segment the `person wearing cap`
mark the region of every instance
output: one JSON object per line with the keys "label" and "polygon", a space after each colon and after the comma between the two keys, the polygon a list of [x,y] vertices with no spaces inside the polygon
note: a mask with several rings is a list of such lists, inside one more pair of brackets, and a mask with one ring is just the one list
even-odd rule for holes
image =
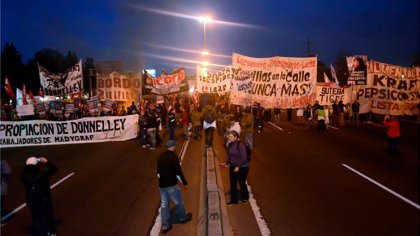
{"label": "person wearing cap", "polygon": [[170,223],[170,207],[169,203],[171,199],[172,200],[177,210],[179,217],[179,222],[183,224],[191,220],[193,215],[190,213],[186,214],[180,188],[179,189],[178,182],[179,182],[186,187],[189,184],[185,178],[180,165],[179,156],[175,152],[177,143],[173,140],[169,140],[166,145],[168,149],[159,157],[157,165],[157,175],[159,184],[159,188],[161,201],[161,212],[162,234],[167,232],[173,227]]}
{"label": "person wearing cap", "polygon": [[[26,203],[30,211],[37,235],[55,235],[56,226],[55,225],[53,213],[53,205],[50,187],[49,178],[58,171],[57,167],[45,157],[31,157],[26,160],[26,165],[21,174],[20,178],[24,185],[26,194]],[[44,218],[46,222],[44,226]]]}

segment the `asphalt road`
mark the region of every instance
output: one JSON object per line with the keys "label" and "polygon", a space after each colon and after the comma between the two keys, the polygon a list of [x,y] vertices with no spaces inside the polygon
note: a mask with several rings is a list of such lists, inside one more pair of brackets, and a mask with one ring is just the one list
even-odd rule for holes
{"label": "asphalt road", "polygon": [[[273,235],[420,235],[420,210],[374,184],[348,168],[356,170],[417,204],[420,204],[419,155],[419,124],[403,124],[400,158],[386,156],[387,146],[384,127],[365,125],[357,128],[349,127],[328,130],[325,134],[316,132],[316,128],[306,129],[303,124],[281,122],[280,128],[267,124],[263,133],[254,136],[256,146],[253,154],[248,181],[261,212]],[[56,216],[62,221],[58,227],[58,235],[148,235],[154,223],[160,203],[155,172],[157,158],[164,148],[152,151],[139,147],[138,140],[92,144],[30,147],[1,150],[1,154],[9,163],[14,171],[10,184],[10,193],[5,204],[7,209],[12,210],[24,203],[23,187],[18,178],[27,157],[42,154],[56,163],[60,171],[51,179],[52,184],[72,173],[75,173],[52,190]],[[185,207],[194,214],[192,223],[174,228],[168,235],[197,235],[200,181],[201,151],[204,143],[191,140],[182,166],[190,184],[189,189],[184,192]],[[229,218],[234,235],[258,235],[259,231],[250,205],[243,204],[228,208]],[[31,221],[28,209],[23,207],[1,230],[2,235],[26,235]],[[224,161],[225,155],[222,146],[222,139],[216,135],[214,148],[218,159]],[[228,174],[226,168],[222,172],[224,188],[228,189]]]}
{"label": "asphalt road", "polygon": [[[329,130],[325,133],[318,133],[315,128],[305,129],[304,124],[282,123],[279,128],[267,124],[264,133],[254,135],[256,145],[251,165],[248,181],[261,212],[273,235],[420,235],[419,156],[419,124],[403,124],[400,158],[387,156],[386,128],[369,125],[355,128],[349,127]],[[242,226],[246,209],[236,208],[228,208],[231,223],[238,235],[247,235],[247,228]],[[417,204],[417,208],[411,205],[357,174],[348,167],[359,172]],[[228,186],[226,170],[224,186]]]}

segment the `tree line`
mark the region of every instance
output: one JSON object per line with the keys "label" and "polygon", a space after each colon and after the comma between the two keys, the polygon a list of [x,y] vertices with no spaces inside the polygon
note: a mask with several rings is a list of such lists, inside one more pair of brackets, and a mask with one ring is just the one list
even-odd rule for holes
{"label": "tree line", "polygon": [[[22,88],[24,82],[27,91],[32,90],[33,94],[37,96],[40,86],[40,81],[38,67],[38,63],[48,70],[53,73],[62,73],[66,71],[76,64],[80,60],[75,52],[70,51],[65,55],[53,49],[43,49],[35,53],[33,57],[28,60],[26,64],[22,61],[22,56],[16,48],[13,42],[9,43],[6,43],[1,53],[1,99],[9,99],[4,91],[6,76],[15,94],[16,88]],[[94,59],[89,57],[84,62],[82,67],[83,71],[83,77],[88,78],[89,74],[89,69],[95,69]],[[89,80],[84,78],[83,85],[86,91],[89,87]]]}

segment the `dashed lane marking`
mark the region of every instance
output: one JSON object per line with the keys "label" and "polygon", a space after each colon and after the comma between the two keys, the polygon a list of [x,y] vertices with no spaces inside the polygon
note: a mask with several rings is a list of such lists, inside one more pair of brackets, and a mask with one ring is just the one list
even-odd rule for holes
{"label": "dashed lane marking", "polygon": [[376,181],[372,179],[360,172],[349,166],[345,164],[342,164],[343,166],[369,181],[381,188],[397,197],[409,204],[420,210],[420,206],[414,202],[408,199],[394,191],[390,189]]}
{"label": "dashed lane marking", "polygon": [[284,131],[284,129],[271,122],[267,122],[272,125],[278,129],[282,131]]}

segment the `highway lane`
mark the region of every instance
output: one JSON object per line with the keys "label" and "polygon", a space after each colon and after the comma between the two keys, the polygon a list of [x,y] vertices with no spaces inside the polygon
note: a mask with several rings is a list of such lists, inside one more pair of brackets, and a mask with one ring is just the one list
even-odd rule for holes
{"label": "highway lane", "polygon": [[[76,173],[52,190],[56,218],[63,220],[57,231],[61,235],[144,235],[148,234],[157,214],[160,202],[156,176],[156,166],[158,155],[165,149],[164,145],[155,151],[141,148],[137,139],[123,142],[113,142],[92,144],[33,147],[9,149],[2,149],[1,154],[10,164],[14,172],[9,186],[10,194],[7,199],[6,208],[11,210],[23,203],[24,199],[23,187],[18,177],[27,157],[34,155],[45,156],[58,166],[59,171],[51,180],[51,184],[57,181],[70,173]],[[28,209],[24,208],[16,214],[10,222],[2,227],[2,235],[25,235],[31,222]]]}
{"label": "highway lane", "polygon": [[[294,124],[281,122],[282,131],[270,125],[266,125],[264,132],[254,136],[256,147],[254,152],[248,181],[250,186],[273,235],[419,235],[419,210],[346,168],[343,164],[350,166],[414,202],[419,204],[419,156],[417,144],[418,132],[410,126],[401,141],[401,157],[395,158],[386,155],[386,141],[384,128],[369,125],[357,128],[348,127],[328,130],[325,134],[317,133],[315,129],[305,129],[303,124]],[[235,220],[231,218],[231,223],[235,226]]]}

